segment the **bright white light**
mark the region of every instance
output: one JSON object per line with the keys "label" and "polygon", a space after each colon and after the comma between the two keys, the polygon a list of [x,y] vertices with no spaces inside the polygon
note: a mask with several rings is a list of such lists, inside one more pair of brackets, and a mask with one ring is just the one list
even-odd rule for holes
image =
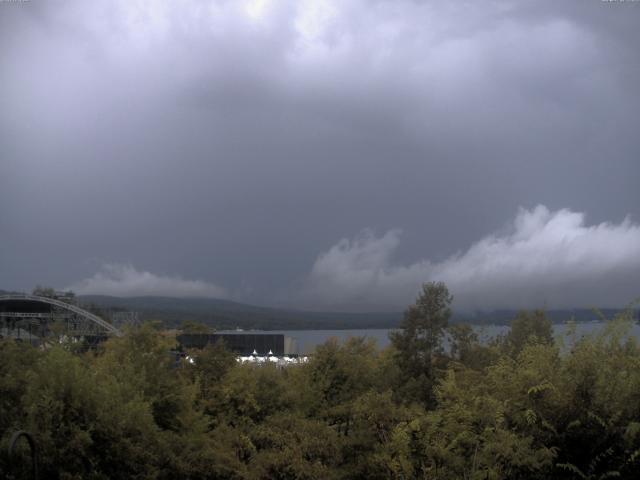
{"label": "bright white light", "polygon": [[321,36],[328,27],[331,21],[337,16],[338,12],[334,5],[330,2],[325,0],[308,0],[299,3],[299,12],[295,22],[296,29],[305,40],[311,41]]}
{"label": "bright white light", "polygon": [[251,0],[245,4],[245,10],[248,16],[255,20],[258,20],[262,18],[271,3],[271,0]]}

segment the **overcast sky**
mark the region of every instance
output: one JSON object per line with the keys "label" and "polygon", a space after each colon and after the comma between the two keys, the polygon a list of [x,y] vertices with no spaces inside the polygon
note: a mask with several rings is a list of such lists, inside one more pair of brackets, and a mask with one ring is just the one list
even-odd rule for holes
{"label": "overcast sky", "polygon": [[259,304],[330,310],[399,310],[413,301],[422,281],[446,280],[459,308],[621,306],[640,296],[640,2],[566,1],[247,1],[0,1],[0,289],[30,290],[37,284],[70,287],[83,294],[209,296]]}

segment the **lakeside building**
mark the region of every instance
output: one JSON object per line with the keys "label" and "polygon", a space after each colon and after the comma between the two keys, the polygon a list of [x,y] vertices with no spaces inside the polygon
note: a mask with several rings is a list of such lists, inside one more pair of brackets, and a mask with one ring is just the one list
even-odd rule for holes
{"label": "lakeside building", "polygon": [[240,357],[265,357],[269,356],[278,357],[297,357],[299,353],[296,339],[283,334],[247,333],[182,333],[176,337],[181,349],[202,348],[220,341],[224,342],[226,348]]}

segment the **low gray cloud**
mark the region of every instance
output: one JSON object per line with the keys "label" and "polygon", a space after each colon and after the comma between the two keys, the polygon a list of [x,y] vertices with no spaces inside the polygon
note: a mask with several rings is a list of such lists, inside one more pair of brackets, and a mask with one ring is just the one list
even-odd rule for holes
{"label": "low gray cloud", "polygon": [[228,292],[222,287],[205,281],[184,279],[178,276],[157,275],[146,271],[140,271],[130,264],[104,264],[102,269],[92,276],[66,288],[81,295],[86,294],[108,295],[125,297],[140,296],[200,297],[224,298],[228,297]]}
{"label": "low gray cloud", "polygon": [[312,268],[304,295],[311,304],[338,305],[344,308],[360,308],[364,305],[375,305],[380,308],[396,308],[410,304],[422,281],[445,280],[454,296],[456,307],[469,310],[503,308],[623,306],[640,296],[640,225],[626,218],[619,223],[588,224],[585,214],[565,209],[553,211],[541,205],[530,210],[520,209],[514,220],[504,230],[486,236],[463,251],[438,262],[425,259],[406,265],[393,263],[393,254],[400,244],[400,230],[392,230],[379,237],[367,230],[352,240],[343,239],[317,258]]}

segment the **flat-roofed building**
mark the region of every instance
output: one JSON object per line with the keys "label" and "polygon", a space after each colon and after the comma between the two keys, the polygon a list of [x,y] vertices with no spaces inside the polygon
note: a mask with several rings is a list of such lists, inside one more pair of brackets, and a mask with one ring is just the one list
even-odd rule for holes
{"label": "flat-roofed building", "polygon": [[248,355],[255,354],[263,356],[265,355],[284,356],[297,356],[299,352],[296,339],[282,334],[252,333],[214,333],[210,334],[190,333],[184,333],[177,336],[177,339],[183,349],[194,348],[203,348],[209,344],[215,343],[220,340],[223,341],[227,349],[239,355]]}

